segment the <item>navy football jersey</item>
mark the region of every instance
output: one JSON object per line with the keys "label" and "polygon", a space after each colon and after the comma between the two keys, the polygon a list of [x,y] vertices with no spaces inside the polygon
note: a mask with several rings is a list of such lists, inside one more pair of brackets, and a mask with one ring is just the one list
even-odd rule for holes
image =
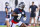
{"label": "navy football jersey", "polygon": [[34,6],[32,5],[28,8],[31,8],[31,12],[33,13],[37,10],[35,9],[38,8],[35,4]]}
{"label": "navy football jersey", "polygon": [[6,12],[6,17],[9,18],[10,18],[10,14],[13,13],[11,11],[11,7],[7,6],[6,5],[5,10],[7,7],[8,12],[8,16]]}
{"label": "navy football jersey", "polygon": [[6,6],[5,9],[7,8],[8,12],[9,15],[11,11],[11,7],[10,6]]}
{"label": "navy football jersey", "polygon": [[[23,14],[23,17],[25,15],[25,11],[23,9],[21,12],[21,10],[17,8],[12,12],[15,12],[17,14]],[[17,20],[18,16],[14,16],[13,20],[16,22],[19,22],[21,18],[18,20],[18,18]],[[22,16],[21,15],[21,17],[22,17]]]}

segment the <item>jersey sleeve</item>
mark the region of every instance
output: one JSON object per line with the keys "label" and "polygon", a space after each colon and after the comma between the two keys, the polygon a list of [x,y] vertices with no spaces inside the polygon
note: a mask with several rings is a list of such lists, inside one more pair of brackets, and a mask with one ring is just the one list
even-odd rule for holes
{"label": "jersey sleeve", "polygon": [[37,5],[36,8],[38,8]]}
{"label": "jersey sleeve", "polygon": [[28,7],[31,8],[31,7],[32,6]]}
{"label": "jersey sleeve", "polygon": [[8,10],[8,7],[5,7],[5,10],[7,8]]}

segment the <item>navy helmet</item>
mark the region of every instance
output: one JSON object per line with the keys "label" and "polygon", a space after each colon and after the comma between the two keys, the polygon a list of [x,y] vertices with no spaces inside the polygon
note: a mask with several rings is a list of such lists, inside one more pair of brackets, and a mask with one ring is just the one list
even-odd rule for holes
{"label": "navy helmet", "polygon": [[18,6],[18,8],[23,9],[25,7],[25,3],[23,2],[21,2]]}
{"label": "navy helmet", "polygon": [[6,1],[5,5],[9,5],[8,1],[7,3]]}

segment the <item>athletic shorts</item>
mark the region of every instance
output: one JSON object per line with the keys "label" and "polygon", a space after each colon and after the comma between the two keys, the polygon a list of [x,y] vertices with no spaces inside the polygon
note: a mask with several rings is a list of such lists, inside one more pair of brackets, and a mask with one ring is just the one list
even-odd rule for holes
{"label": "athletic shorts", "polygon": [[31,17],[35,17],[37,15],[35,13],[31,13],[30,16]]}
{"label": "athletic shorts", "polygon": [[9,18],[5,18],[5,21],[9,21]]}

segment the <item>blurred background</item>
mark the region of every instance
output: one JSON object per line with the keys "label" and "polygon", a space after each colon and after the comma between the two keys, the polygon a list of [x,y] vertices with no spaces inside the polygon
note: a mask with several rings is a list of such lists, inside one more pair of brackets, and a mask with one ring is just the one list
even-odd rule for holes
{"label": "blurred background", "polygon": [[[29,23],[30,14],[29,11],[29,7],[32,3],[34,1],[35,5],[39,6],[40,2],[40,0],[17,0],[18,1],[14,0],[0,0],[0,25],[5,25],[5,15],[6,17],[5,10],[5,2],[9,2],[9,4],[13,11],[15,8],[16,7],[17,7],[20,2],[24,2],[25,4],[25,8],[24,9],[26,12],[27,20],[25,22],[23,21],[25,23]],[[35,21],[36,19],[35,23],[37,23],[37,19],[38,13],[37,11],[36,14]],[[17,2],[17,5],[14,3]],[[33,20],[32,18],[32,22],[33,24]],[[22,19],[21,20],[22,22]]]}

